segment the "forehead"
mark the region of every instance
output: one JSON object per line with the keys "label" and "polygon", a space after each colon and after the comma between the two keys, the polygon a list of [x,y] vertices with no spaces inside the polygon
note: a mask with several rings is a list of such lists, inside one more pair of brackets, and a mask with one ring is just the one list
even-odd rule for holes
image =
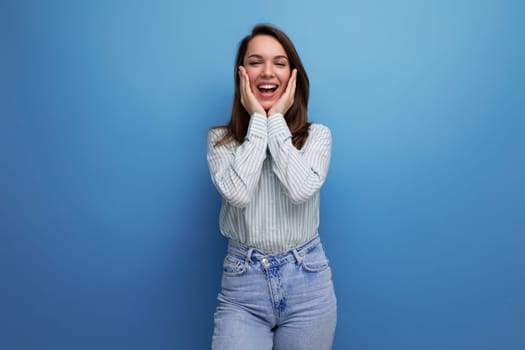
{"label": "forehead", "polygon": [[266,57],[283,56],[287,56],[284,48],[278,40],[271,36],[267,35],[256,35],[249,43],[247,49],[246,56],[255,55],[253,54],[260,55]]}

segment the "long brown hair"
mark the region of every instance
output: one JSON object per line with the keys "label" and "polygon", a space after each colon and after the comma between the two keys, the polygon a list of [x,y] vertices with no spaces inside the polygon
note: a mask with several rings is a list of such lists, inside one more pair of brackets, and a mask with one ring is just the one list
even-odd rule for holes
{"label": "long brown hair", "polygon": [[309,96],[309,80],[301,60],[290,38],[281,30],[271,25],[265,24],[258,24],[253,28],[251,33],[242,39],[239,45],[235,62],[234,71],[235,89],[231,114],[229,123],[224,126],[227,130],[224,136],[218,141],[216,145],[224,144],[232,141],[243,142],[247,132],[250,116],[241,103],[240,94],[240,85],[238,67],[242,65],[249,43],[255,36],[262,35],[269,35],[276,39],[283,47],[288,57],[290,64],[290,70],[297,69],[297,81],[295,95],[293,104],[284,116],[292,135],[292,142],[297,149],[300,149],[304,144],[308,136],[308,131],[310,124],[307,117],[307,108]]}

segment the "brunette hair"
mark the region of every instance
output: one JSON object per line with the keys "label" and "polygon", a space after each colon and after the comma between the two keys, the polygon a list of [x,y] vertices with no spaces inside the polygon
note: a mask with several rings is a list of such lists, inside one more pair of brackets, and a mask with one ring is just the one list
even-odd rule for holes
{"label": "brunette hair", "polygon": [[297,79],[295,95],[293,104],[284,116],[292,135],[292,143],[298,150],[303,146],[308,136],[308,131],[310,124],[307,117],[307,108],[309,96],[309,80],[301,60],[290,38],[282,31],[274,26],[266,24],[258,24],[253,28],[251,33],[243,38],[239,44],[235,62],[234,71],[235,89],[231,114],[229,123],[225,125],[226,131],[224,135],[215,145],[221,145],[232,141],[243,142],[247,132],[250,116],[241,103],[239,72],[238,67],[242,65],[249,44],[252,39],[259,35],[268,35],[276,39],[283,47],[287,55],[290,66],[290,70],[297,69]]}

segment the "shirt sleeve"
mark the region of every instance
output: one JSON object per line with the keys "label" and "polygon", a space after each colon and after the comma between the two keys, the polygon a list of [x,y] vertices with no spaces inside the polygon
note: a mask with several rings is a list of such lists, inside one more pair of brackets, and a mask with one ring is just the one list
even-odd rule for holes
{"label": "shirt sleeve", "polygon": [[261,114],[254,113],[251,117],[246,137],[243,143],[239,145],[233,143],[225,145],[215,146],[215,143],[224,135],[225,129],[211,129],[208,134],[208,139],[207,158],[212,181],[223,198],[235,207],[244,207],[248,205],[259,180],[263,163],[266,157],[267,141],[267,118]]}
{"label": "shirt sleeve", "polygon": [[330,130],[326,126],[317,124],[311,128],[307,142],[302,150],[298,150],[292,143],[292,136],[290,131],[282,114],[276,114],[268,117],[268,147],[273,158],[273,170],[276,175],[285,188],[290,199],[293,203],[298,204],[305,202],[320,189],[326,178],[330,162],[332,139]]}

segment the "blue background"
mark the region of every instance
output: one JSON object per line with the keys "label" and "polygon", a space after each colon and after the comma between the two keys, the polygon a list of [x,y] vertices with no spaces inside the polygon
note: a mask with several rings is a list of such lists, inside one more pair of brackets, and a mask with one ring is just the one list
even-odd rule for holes
{"label": "blue background", "polygon": [[238,41],[258,22],[272,22],[286,31],[297,46],[311,79],[310,119],[332,128],[334,143],[330,174],[322,192],[321,234],[333,266],[339,310],[334,349],[500,349],[525,349],[525,280],[523,251],[525,246],[525,120],[525,7],[521,1],[410,0],[328,1],[114,1],[3,1],[0,6],[0,349],[209,349],[213,314],[226,242],[217,230],[220,199],[209,178],[205,156],[207,127],[227,122],[232,98],[234,57]]}

